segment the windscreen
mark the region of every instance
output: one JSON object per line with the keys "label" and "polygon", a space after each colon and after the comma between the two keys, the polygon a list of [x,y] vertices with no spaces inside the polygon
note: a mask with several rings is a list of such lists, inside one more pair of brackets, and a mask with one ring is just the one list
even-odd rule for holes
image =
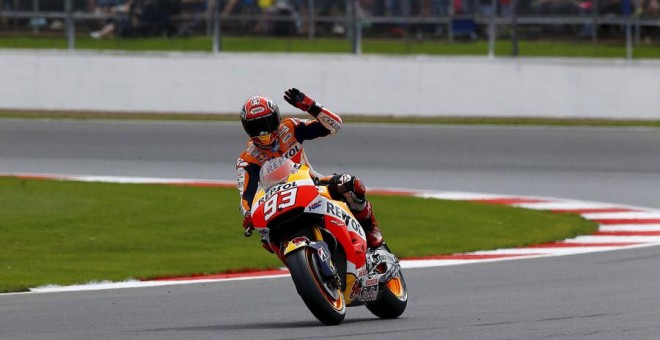
{"label": "windscreen", "polygon": [[295,173],[295,163],[287,158],[278,157],[267,161],[262,166],[260,173],[260,182],[265,191],[274,185],[286,182],[290,174]]}

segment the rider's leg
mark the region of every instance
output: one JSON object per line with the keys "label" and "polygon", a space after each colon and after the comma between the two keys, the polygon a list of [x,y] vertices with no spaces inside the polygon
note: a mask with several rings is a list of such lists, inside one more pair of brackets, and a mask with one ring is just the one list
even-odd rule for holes
{"label": "rider's leg", "polygon": [[361,180],[349,174],[340,174],[322,180],[329,182],[328,188],[332,196],[338,199],[343,198],[347,203],[352,212],[365,231],[368,245],[371,248],[377,248],[383,244],[383,237],[377,221],[373,211],[371,203],[366,198],[366,189]]}

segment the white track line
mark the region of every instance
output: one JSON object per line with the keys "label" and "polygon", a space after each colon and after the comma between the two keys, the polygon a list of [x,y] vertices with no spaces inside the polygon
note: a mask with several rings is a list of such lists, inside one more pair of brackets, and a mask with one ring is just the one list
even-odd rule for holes
{"label": "white track line", "polygon": [[613,232],[616,231],[660,231],[660,224],[634,224],[630,225],[626,224],[620,225],[602,225],[599,227],[599,231]]}
{"label": "white track line", "polygon": [[633,212],[616,212],[594,213],[587,213],[581,214],[584,218],[589,219],[660,219],[660,212],[646,211],[637,211]]}

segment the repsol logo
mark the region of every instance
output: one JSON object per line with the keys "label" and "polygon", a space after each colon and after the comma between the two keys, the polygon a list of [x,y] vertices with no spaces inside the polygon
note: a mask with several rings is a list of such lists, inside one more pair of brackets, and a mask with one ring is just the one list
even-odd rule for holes
{"label": "repsol logo", "polygon": [[286,151],[283,155],[285,158],[290,159],[294,157],[300,150],[300,144],[297,144],[292,148]]}
{"label": "repsol logo", "polygon": [[269,189],[267,193],[266,192],[266,196],[269,196],[276,192],[291,189],[298,186],[297,185],[295,182],[290,182],[292,183],[286,183],[275,186]]}
{"label": "repsol logo", "polygon": [[326,207],[326,213],[334,216],[344,221],[345,225],[349,228],[361,235],[364,235],[361,227],[359,223],[349,214],[345,210],[334,204],[330,202],[327,202]]}
{"label": "repsol logo", "polygon": [[264,196],[260,198],[257,204],[259,205],[266,201],[268,199],[274,194],[280,191],[288,190],[289,189],[296,188],[297,184],[294,182],[290,183],[280,184],[271,188],[266,192]]}

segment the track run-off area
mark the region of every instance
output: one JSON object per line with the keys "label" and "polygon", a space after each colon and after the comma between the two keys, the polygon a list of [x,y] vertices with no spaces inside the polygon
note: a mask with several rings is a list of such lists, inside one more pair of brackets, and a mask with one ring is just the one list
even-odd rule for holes
{"label": "track run-off area", "polygon": [[[660,245],[660,210],[606,203],[549,198],[454,192],[437,192],[417,190],[385,189],[369,189],[374,194],[413,196],[431,199],[459,200],[480,203],[506,205],[530,209],[547,210],[557,213],[577,214],[598,224],[598,230],[594,234],[581,236],[575,238],[517,248],[479,251],[475,252],[401,259],[402,268],[424,268],[551,256],[562,256]],[[257,271],[189,277],[176,277],[157,280],[94,283],[83,285],[34,287],[29,291],[39,293],[122,288],[132,288],[191,283],[268,278],[288,276],[288,270],[284,268],[278,270]],[[24,179],[64,180],[90,182],[123,183],[143,183],[234,188],[236,183],[225,181],[200,181],[192,179],[174,179],[61,175],[35,174],[0,174],[0,176],[11,176]]]}
{"label": "track run-off area", "polygon": [[[345,323],[337,327],[323,327],[309,314],[286,275],[268,280],[199,281],[191,284],[122,289],[0,295],[0,338],[13,339],[182,339],[297,339],[320,338],[402,339],[622,339],[651,339],[660,335],[660,247],[650,247],[658,242],[660,195],[660,133],[653,129],[590,129],[576,128],[347,125],[338,136],[305,144],[312,162],[320,172],[347,171],[364,178],[370,188],[411,188],[415,193],[445,199],[477,200],[566,213],[578,213],[601,224],[596,234],[534,247],[463,254],[453,258],[409,259],[403,263],[410,291],[410,305],[400,319],[387,321],[376,319],[365,308],[349,308]],[[211,181],[232,180],[235,160],[244,143],[240,125],[225,123],[96,122],[0,120],[0,173],[80,174],[117,177],[195,178]],[[417,263],[445,263],[445,267],[415,268]],[[468,192],[491,192],[495,194],[472,194]]]}

